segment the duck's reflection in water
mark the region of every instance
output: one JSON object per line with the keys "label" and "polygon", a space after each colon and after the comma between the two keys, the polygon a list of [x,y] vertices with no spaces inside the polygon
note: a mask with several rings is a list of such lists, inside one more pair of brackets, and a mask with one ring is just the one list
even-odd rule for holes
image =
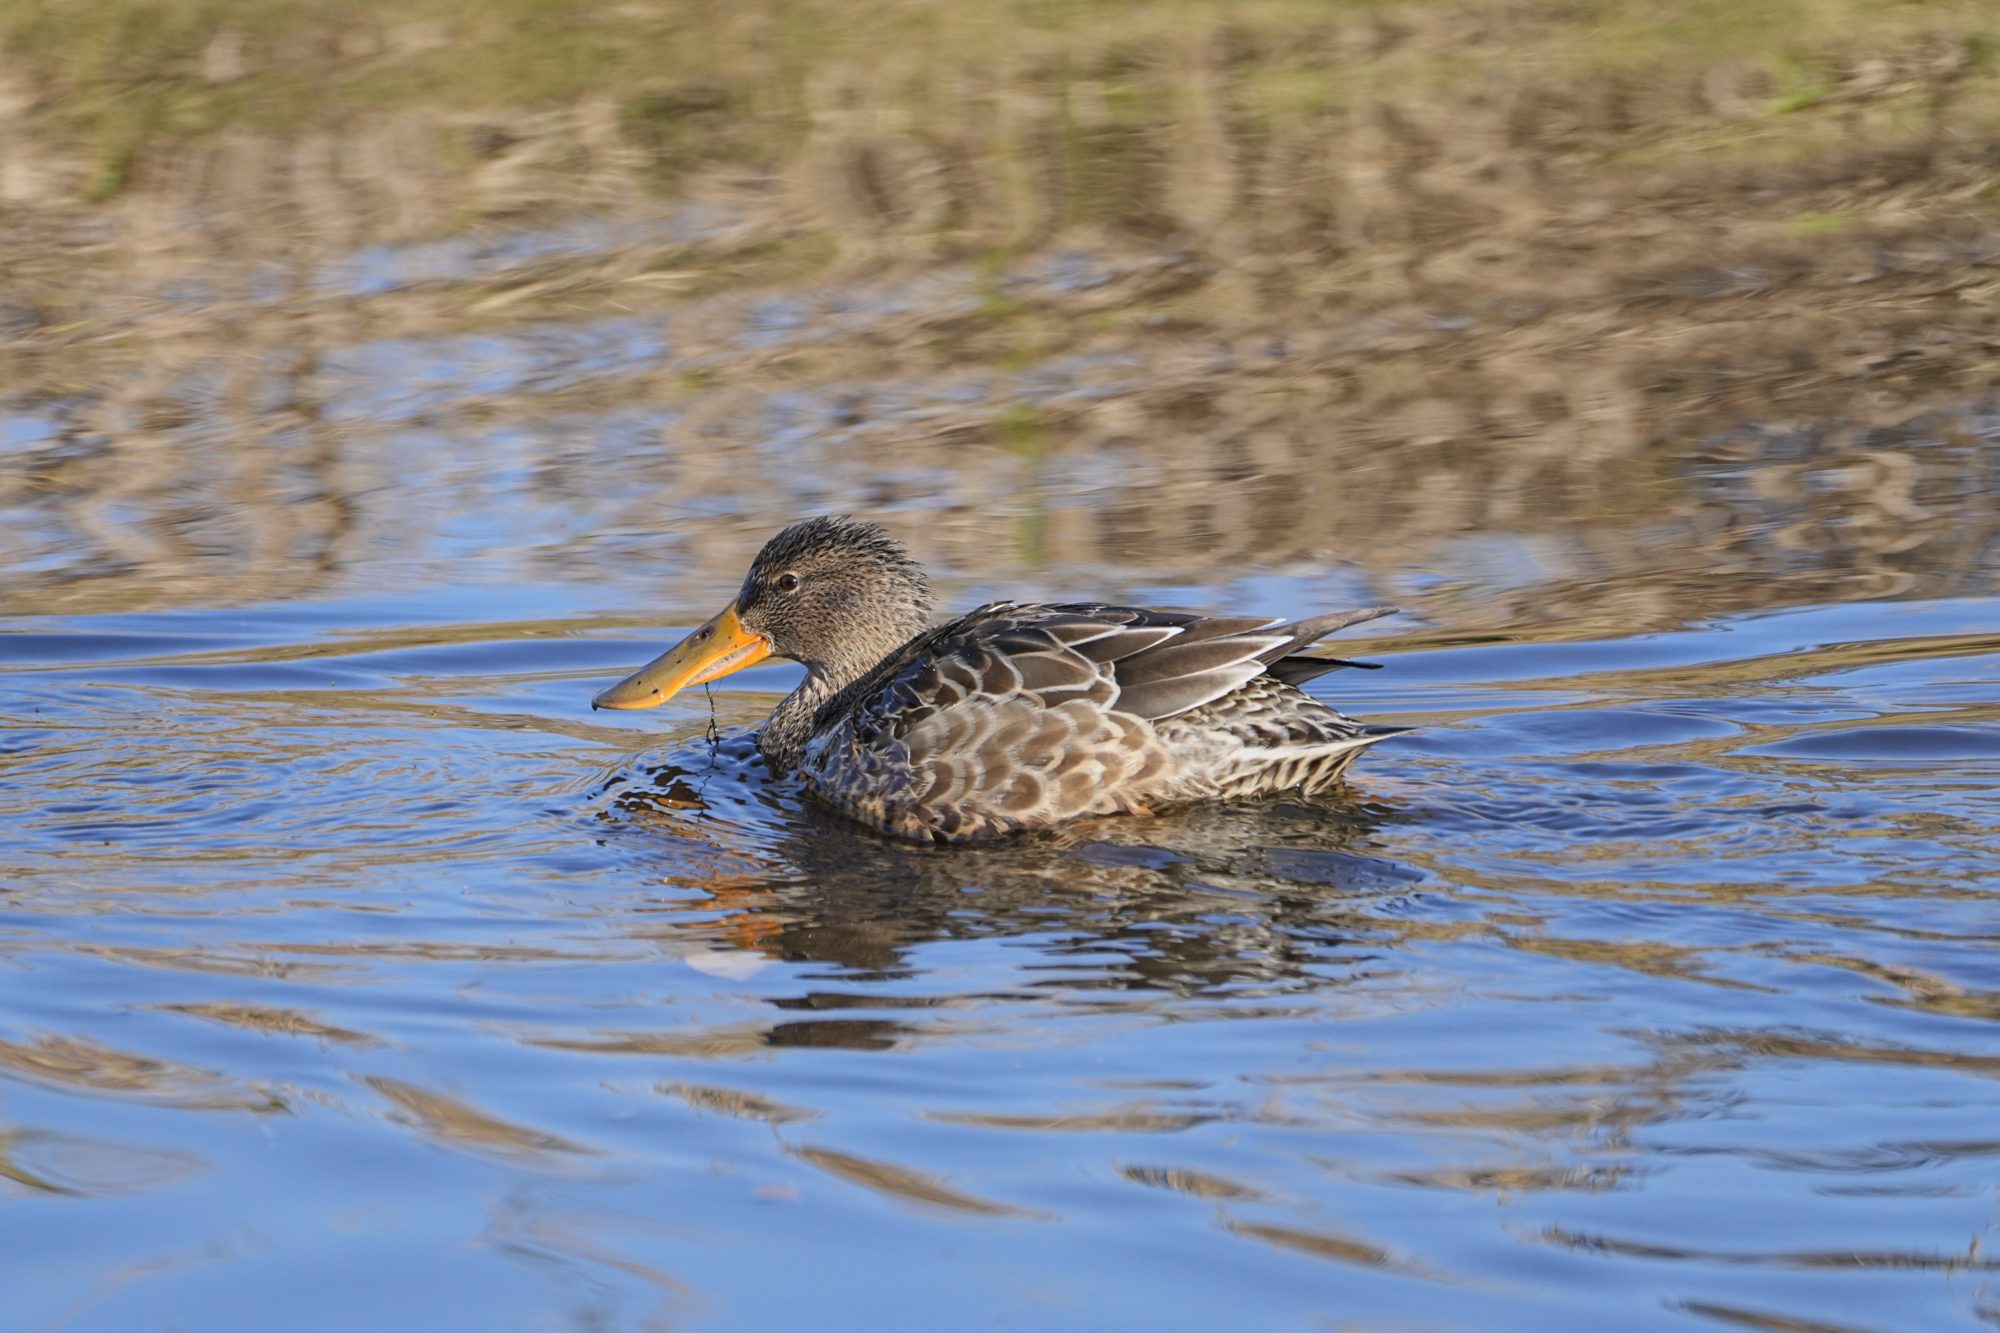
{"label": "duck's reflection in water", "polygon": [[[1372,832],[1397,815],[1387,804],[1351,798],[1278,799],[1135,818],[1089,820],[1049,833],[937,850],[889,841],[827,814],[765,775],[747,744],[729,743],[688,763],[647,766],[618,782],[602,813],[605,841],[618,843],[670,887],[701,895],[683,905],[710,942],[779,961],[832,964],[843,983],[904,980],[923,972],[915,951],[936,941],[1033,937],[1034,945],[1010,971],[1013,985],[1032,991],[1149,990],[1244,999],[1333,984],[1392,947],[1405,922],[1394,906],[1423,878],[1422,871],[1368,853]],[[867,999],[851,992],[796,1004],[854,1007]]]}

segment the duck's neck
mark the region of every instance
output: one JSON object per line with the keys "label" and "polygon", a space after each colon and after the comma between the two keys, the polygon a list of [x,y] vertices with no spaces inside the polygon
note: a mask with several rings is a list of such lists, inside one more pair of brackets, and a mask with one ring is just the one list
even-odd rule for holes
{"label": "duck's neck", "polygon": [[780,772],[788,772],[796,768],[812,735],[814,722],[821,708],[851,682],[820,669],[809,668],[805,680],[779,703],[757,735],[757,744],[767,761]]}
{"label": "duck's neck", "polygon": [[920,611],[913,610],[907,621],[873,645],[857,645],[855,654],[837,662],[808,665],[805,680],[779,703],[757,735],[758,747],[771,766],[782,774],[797,768],[824,712],[831,706],[837,714],[853,704],[855,695],[870,693],[881,683],[876,677],[902,663],[909,646],[931,629]]}
{"label": "duck's neck", "polygon": [[829,705],[840,710],[842,695],[873,690],[878,671],[901,659],[905,648],[932,629],[928,588],[920,584],[904,596],[887,598],[854,620],[851,633],[823,659],[806,663],[806,679],[779,703],[758,733],[758,746],[768,762],[781,774],[798,768],[820,717]]}

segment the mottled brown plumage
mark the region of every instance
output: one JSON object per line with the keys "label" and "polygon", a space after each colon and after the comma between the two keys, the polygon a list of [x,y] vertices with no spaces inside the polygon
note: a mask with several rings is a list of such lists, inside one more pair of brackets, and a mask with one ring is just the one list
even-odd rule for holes
{"label": "mottled brown plumage", "polygon": [[901,547],[876,525],[823,517],[790,527],[766,544],[733,606],[668,654],[597,697],[603,707],[645,706],[766,655],[788,656],[806,665],[807,677],[759,732],[759,747],[777,769],[798,772],[815,796],[855,819],[897,837],[945,842],[1040,828],[1081,816],[1148,812],[1174,805],[1295,790],[1314,793],[1335,782],[1363,748],[1403,729],[1363,726],[1305,694],[1299,684],[1344,662],[1295,654],[1341,628],[1390,613],[1383,607],[1293,622],[1094,604],[994,604],[928,628],[929,584]]}

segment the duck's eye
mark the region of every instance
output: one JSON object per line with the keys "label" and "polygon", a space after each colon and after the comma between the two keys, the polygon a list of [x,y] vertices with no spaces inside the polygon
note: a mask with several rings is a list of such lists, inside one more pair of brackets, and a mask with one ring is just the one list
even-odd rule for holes
{"label": "duck's eye", "polygon": [[774,585],[778,591],[785,593],[796,592],[802,582],[797,574],[790,572],[783,572],[774,581]]}

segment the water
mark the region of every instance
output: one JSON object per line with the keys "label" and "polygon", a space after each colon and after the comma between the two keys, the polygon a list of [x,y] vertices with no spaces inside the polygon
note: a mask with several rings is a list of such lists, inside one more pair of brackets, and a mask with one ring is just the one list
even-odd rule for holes
{"label": "water", "polygon": [[[8,1329],[870,1327],[1074,1328],[1973,1328],[2000,1324],[2000,910],[2000,603],[1990,407],[1953,398],[1892,428],[1824,419],[1754,422],[1643,452],[1608,427],[1469,450],[1438,438],[1394,451],[1321,415],[1313,358],[1378,354],[1366,327],[1253,343],[1149,329],[984,362],[927,341],[1000,288],[1028,301],[1123,300],[1182,260],[1065,253],[996,275],[959,267],[579,315],[344,338],[280,323],[252,348],[200,341],[131,389],[96,349],[55,347],[0,407],[8,572],[0,681],[0,1233]],[[1000,595],[1084,595],[1279,614],[1394,600],[1408,611],[1342,640],[1385,670],[1335,673],[1312,687],[1363,718],[1421,728],[1368,754],[1341,798],[1209,809],[967,850],[905,849],[838,825],[762,777],[741,740],[796,670],[766,666],[651,714],[591,714],[588,697],[717,607],[779,522],[831,507],[873,512],[910,537],[956,606]],[[349,256],[315,270],[369,312],[463,263],[510,272],[697,221],[675,219]]]}
{"label": "water", "polygon": [[[4,1123],[0,1164],[15,1327],[249,1326],[275,1301],[298,1328],[441,1321],[460,1327],[803,1324],[844,1306],[888,1326],[922,1327],[948,1301],[991,1327],[1214,1326],[1607,1326],[1972,1327],[1996,1317],[1993,1163],[2000,1106],[1992,885],[2000,874],[2000,604],[1989,598],[1858,605],[1746,616],[1634,640],[1382,651],[1382,673],[1331,678],[1357,712],[1426,729],[1370,757],[1349,800],[1197,813],[1009,847],[913,852],[833,827],[702,742],[699,704],[635,724],[587,714],[585,697],[653,641],[603,627],[558,587],[509,597],[537,619],[453,624],[371,602],[18,620],[7,645]],[[729,725],[769,703],[749,689],[716,696]]]}

